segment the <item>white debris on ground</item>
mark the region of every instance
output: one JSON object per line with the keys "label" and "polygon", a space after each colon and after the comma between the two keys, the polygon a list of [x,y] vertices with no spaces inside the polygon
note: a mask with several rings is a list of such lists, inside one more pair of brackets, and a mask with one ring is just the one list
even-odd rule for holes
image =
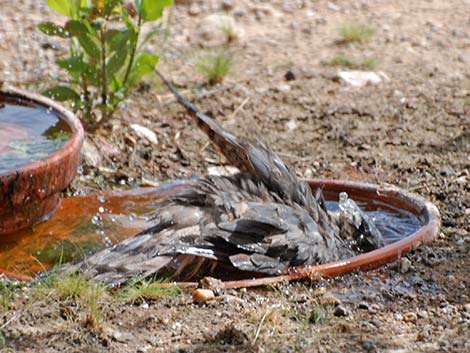
{"label": "white debris on ground", "polygon": [[369,84],[378,84],[384,81],[390,81],[390,79],[385,73],[381,71],[377,72],[367,71],[339,71],[337,74],[340,80],[354,87],[361,87],[365,86]]}
{"label": "white debris on ground", "polygon": [[156,134],[151,130],[141,125],[137,124],[131,124],[130,126],[131,128],[137,135],[139,137],[147,140],[153,144],[158,144],[158,139]]}
{"label": "white debris on ground", "polygon": [[81,153],[84,164],[95,167],[98,167],[102,162],[102,158],[97,148],[93,142],[89,139],[87,137],[84,141],[81,151]]}

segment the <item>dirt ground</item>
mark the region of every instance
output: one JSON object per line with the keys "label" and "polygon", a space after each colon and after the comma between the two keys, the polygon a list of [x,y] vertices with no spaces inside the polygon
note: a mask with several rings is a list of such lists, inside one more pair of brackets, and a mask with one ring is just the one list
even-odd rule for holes
{"label": "dirt ground", "polygon": [[[317,1],[288,0],[258,1],[238,0],[220,1],[178,1],[164,22],[169,34],[167,42],[154,42],[150,49],[161,52],[160,70],[168,75],[195,104],[237,134],[262,138],[303,176],[358,180],[399,186],[433,200],[442,214],[442,228],[437,240],[406,255],[405,259],[379,270],[311,283],[282,284],[276,287],[231,291],[221,300],[202,305],[193,304],[190,293],[133,304],[106,295],[100,302],[101,321],[98,328],[85,325],[86,309],[75,304],[50,298],[28,300],[28,289],[19,290],[0,322],[2,351],[35,352],[447,352],[470,352],[470,4],[469,0]],[[210,167],[224,164],[202,133],[187,123],[187,117],[168,92],[150,79],[137,90],[109,126],[87,136],[88,152],[68,194],[157,184],[175,178],[204,175]],[[53,61],[66,52],[66,44],[41,34],[34,28],[41,20],[64,20],[49,10],[44,1],[22,0],[13,2],[0,0],[0,81],[39,92],[62,74]],[[229,45],[237,65],[222,85],[208,88],[193,66],[194,55],[201,51],[200,22],[209,14],[224,12],[235,19],[239,38]],[[378,84],[355,88],[338,79],[339,68],[324,64],[339,54],[378,60],[377,70],[389,77]],[[375,27],[375,34],[367,43],[339,43],[338,27],[348,20]],[[156,132],[157,145],[138,137],[129,126],[135,122]]]}

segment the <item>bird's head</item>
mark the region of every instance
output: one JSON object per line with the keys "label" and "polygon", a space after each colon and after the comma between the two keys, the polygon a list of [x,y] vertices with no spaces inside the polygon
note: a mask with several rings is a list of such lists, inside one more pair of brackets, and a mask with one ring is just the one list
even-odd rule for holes
{"label": "bird's head", "polygon": [[384,246],[384,241],[382,235],[373,222],[344,191],[340,195],[339,206],[340,210],[337,214],[338,224],[340,228],[340,235],[342,239],[350,243],[354,250],[361,252],[368,252]]}

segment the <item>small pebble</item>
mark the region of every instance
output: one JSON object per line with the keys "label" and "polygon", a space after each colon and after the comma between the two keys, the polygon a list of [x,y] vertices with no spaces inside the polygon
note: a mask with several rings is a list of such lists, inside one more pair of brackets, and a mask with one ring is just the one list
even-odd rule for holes
{"label": "small pebble", "polygon": [[364,301],[363,301],[359,303],[358,306],[361,309],[369,310],[369,308],[370,308],[368,303]]}
{"label": "small pebble", "polygon": [[375,303],[373,304],[371,304],[368,310],[369,310],[370,313],[376,313],[381,311],[381,306],[379,304]]}
{"label": "small pebble", "polygon": [[400,272],[403,273],[407,273],[409,270],[411,266],[411,262],[408,258],[404,257],[400,259]]}
{"label": "small pebble", "polygon": [[351,313],[347,308],[342,305],[338,305],[335,309],[334,314],[335,316],[340,317],[346,317],[350,315]]}
{"label": "small pebble", "polygon": [[112,335],[112,337],[115,341],[123,343],[131,341],[135,338],[134,337],[131,333],[127,332],[119,331],[114,331]]}
{"label": "small pebble", "polygon": [[417,318],[417,317],[416,313],[412,312],[409,312],[404,314],[403,319],[406,322],[416,322]]}
{"label": "small pebble", "polygon": [[419,310],[417,314],[418,318],[425,319],[428,317],[428,313],[426,311],[422,310]]}
{"label": "small pebble", "polygon": [[232,1],[230,0],[225,0],[223,1],[222,2],[222,8],[224,11],[228,11],[232,10],[234,6]]}
{"label": "small pebble", "polygon": [[233,313],[229,311],[223,311],[220,316],[222,317],[220,318],[229,318],[233,317]]}
{"label": "small pebble", "polygon": [[193,293],[193,300],[195,303],[199,303],[201,304],[211,300],[215,298],[215,296],[213,291],[208,289],[196,289]]}
{"label": "small pebble", "polygon": [[327,294],[326,292],[321,300],[321,302],[325,305],[332,305],[336,306],[341,305],[341,300],[332,294],[327,292]]}
{"label": "small pebble", "polygon": [[290,70],[285,73],[284,77],[286,81],[292,81],[296,79],[296,76],[293,71]]}
{"label": "small pebble", "polygon": [[194,16],[196,16],[200,14],[201,13],[201,9],[199,5],[196,3],[192,3],[189,8],[188,11],[189,15]]}
{"label": "small pebble", "polygon": [[362,343],[362,348],[367,352],[371,352],[376,350],[374,343],[371,341],[366,341]]}
{"label": "small pebble", "polygon": [[281,84],[274,88],[275,91],[280,92],[289,92],[291,90],[291,86],[286,84]]}
{"label": "small pebble", "polygon": [[373,325],[377,328],[379,328],[383,326],[383,323],[381,321],[375,320],[371,322],[372,324]]}

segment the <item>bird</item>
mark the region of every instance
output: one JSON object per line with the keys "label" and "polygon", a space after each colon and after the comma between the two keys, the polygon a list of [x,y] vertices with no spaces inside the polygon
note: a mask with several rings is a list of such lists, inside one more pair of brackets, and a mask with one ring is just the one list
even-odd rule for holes
{"label": "bird", "polygon": [[320,188],[313,195],[308,184],[286,165],[272,149],[261,141],[238,137],[226,130],[214,120],[200,111],[180,94],[177,89],[156,69],[162,81],[175,96],[177,101],[184,106],[197,125],[209,138],[228,162],[240,171],[236,174],[228,176],[207,175],[189,183],[186,187],[174,194],[156,202],[155,209],[149,217],[150,227],[120,243],[92,254],[73,267],[101,282],[114,286],[120,286],[132,280],[160,277],[186,281],[211,276],[227,279],[267,276],[286,273],[290,268],[324,263],[346,258],[362,252],[371,251],[384,245],[383,237],[369,218],[346,193],[341,193],[338,212],[329,212]]}

